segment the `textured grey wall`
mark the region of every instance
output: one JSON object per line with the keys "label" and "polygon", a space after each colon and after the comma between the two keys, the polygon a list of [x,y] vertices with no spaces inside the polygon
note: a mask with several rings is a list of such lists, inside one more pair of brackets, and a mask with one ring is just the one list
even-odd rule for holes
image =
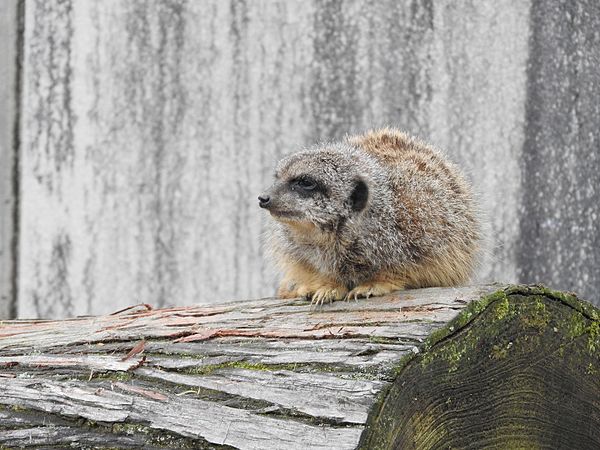
{"label": "textured grey wall", "polygon": [[562,3],[536,1],[532,10],[526,117],[526,138],[520,163],[522,180],[522,203],[520,211],[520,244],[517,257],[520,279],[534,280],[582,293],[600,306],[600,17],[600,2],[594,0]]}
{"label": "textured grey wall", "polygon": [[269,183],[272,165],[283,154],[318,141],[385,124],[397,125],[443,148],[464,167],[480,192],[489,220],[492,254],[479,276],[484,280],[545,282],[558,288],[576,289],[597,302],[600,283],[597,219],[599,190],[598,131],[598,6],[593,2],[555,4],[503,1],[433,2],[429,0],[399,1],[318,0],[308,1],[39,1],[27,2],[25,12],[20,237],[19,315],[24,316],[58,316],[106,312],[141,300],[158,306],[272,295],[276,283],[258,242],[264,218],[255,204],[256,194]]}
{"label": "textured grey wall", "polygon": [[18,0],[5,0],[0,3],[0,319],[14,316],[16,309],[15,295],[16,259],[15,253],[16,235],[15,222],[16,182],[15,177],[17,124],[18,116],[17,112],[18,94],[18,62],[19,16],[20,8]]}

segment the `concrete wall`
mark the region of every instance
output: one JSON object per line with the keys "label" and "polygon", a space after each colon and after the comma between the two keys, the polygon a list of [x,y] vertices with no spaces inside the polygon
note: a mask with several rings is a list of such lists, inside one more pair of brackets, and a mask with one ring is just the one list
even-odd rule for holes
{"label": "concrete wall", "polygon": [[160,306],[273,295],[276,277],[265,261],[259,239],[265,218],[256,205],[256,194],[270,182],[272,166],[281,155],[318,141],[386,124],[396,125],[441,147],[465,169],[479,191],[488,219],[491,256],[480,273],[480,280],[544,282],[561,289],[576,289],[597,303],[600,284],[597,218],[599,193],[598,130],[598,6],[593,2],[563,3],[496,1],[361,1],[357,0],[267,1],[38,1],[26,2],[25,17],[21,144],[19,315],[48,317],[107,312],[138,301]]}
{"label": "concrete wall", "polygon": [[588,0],[564,3],[536,1],[532,9],[525,124],[526,136],[519,166],[521,170],[520,244],[517,255],[519,279],[534,280],[578,292],[600,305],[600,43],[600,2]]}
{"label": "concrete wall", "polygon": [[16,314],[16,270],[17,266],[16,247],[17,232],[16,221],[17,184],[16,175],[18,132],[17,128],[18,118],[18,100],[19,94],[18,77],[19,57],[18,53],[19,43],[19,18],[21,6],[18,0],[5,0],[0,3],[0,319],[12,317]]}

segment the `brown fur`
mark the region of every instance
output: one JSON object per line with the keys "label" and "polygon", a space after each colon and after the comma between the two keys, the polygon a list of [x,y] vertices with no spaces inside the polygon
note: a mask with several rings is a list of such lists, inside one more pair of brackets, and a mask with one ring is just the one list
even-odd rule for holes
{"label": "brown fur", "polygon": [[[399,131],[387,128],[349,137],[345,143],[327,145],[291,156],[279,165],[277,188],[285,200],[277,207],[294,211],[293,219],[279,217],[271,211],[282,226],[275,229],[272,250],[285,273],[279,293],[283,297],[308,296],[317,304],[340,299],[382,295],[398,289],[434,286],[452,286],[466,282],[473,273],[481,240],[478,211],[469,186],[456,167],[430,146]],[[285,185],[304,173],[318,177],[328,194],[299,197],[285,191]],[[364,179],[370,196],[364,210],[347,210],[347,199],[358,181]]]}

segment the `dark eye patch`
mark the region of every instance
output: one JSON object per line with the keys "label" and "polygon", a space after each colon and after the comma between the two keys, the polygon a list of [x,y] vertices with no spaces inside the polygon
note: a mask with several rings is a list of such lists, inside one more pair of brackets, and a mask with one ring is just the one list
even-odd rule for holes
{"label": "dark eye patch", "polygon": [[311,176],[304,175],[296,178],[290,181],[290,187],[293,191],[297,191],[302,194],[309,195],[316,192],[325,192],[324,186]]}
{"label": "dark eye patch", "polygon": [[317,187],[317,185],[315,181],[309,178],[304,178],[297,180],[297,186],[301,188],[308,191],[313,190]]}

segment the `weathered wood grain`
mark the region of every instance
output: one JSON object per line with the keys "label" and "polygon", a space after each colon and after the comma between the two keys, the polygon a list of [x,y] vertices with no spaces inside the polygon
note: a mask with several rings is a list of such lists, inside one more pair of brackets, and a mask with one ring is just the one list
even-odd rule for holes
{"label": "weathered wood grain", "polygon": [[306,300],[265,299],[209,306],[188,306],[153,310],[142,304],[105,316],[61,320],[0,321],[0,445],[10,448],[81,445],[99,448],[240,448],[244,449],[315,448],[331,449],[374,448],[510,448],[555,447],[594,448],[600,444],[600,311],[573,296],[541,287],[485,285],[450,289],[435,288],[402,292],[358,302],[338,302],[313,311]]}
{"label": "weathered wood grain", "polygon": [[18,234],[17,215],[18,193],[18,158],[18,144],[19,98],[20,90],[19,86],[20,30],[21,25],[19,18],[22,2],[15,0],[0,1],[0,319],[15,317],[17,307],[16,295],[17,263],[17,250],[16,243]]}
{"label": "weathered wood grain", "polygon": [[488,299],[486,307],[479,305],[477,319],[453,335],[445,333],[430,340],[429,350],[421,353],[402,369],[379,407],[372,411],[368,432],[363,435],[362,448],[436,449],[440,448],[489,449],[524,448],[567,448],[592,449],[600,447],[600,311],[570,295],[536,287],[520,288],[507,290]]}
{"label": "weathered wood grain", "polygon": [[145,369],[140,368],[136,373],[149,378],[188,386],[214,390],[251,399],[266,401],[278,408],[294,410],[318,419],[343,423],[364,424],[370,409],[375,401],[374,395],[382,390],[382,382],[378,381],[349,379],[338,373],[323,374],[307,373],[297,373],[287,370],[279,370],[275,372],[244,369],[224,369],[215,374],[201,377],[176,374],[164,371]]}
{"label": "weathered wood grain", "polygon": [[[251,449],[277,449],[283,447],[296,449],[315,448],[330,449],[334,441],[341,448],[354,448],[363,428],[331,428],[311,426],[300,422],[280,420],[242,410],[182,396],[167,397],[168,401],[148,399],[141,396],[124,394],[115,390],[80,387],[74,382],[48,382],[35,378],[28,380],[13,380],[9,386],[2,386],[3,404],[17,402],[23,407],[70,416],[82,417],[90,421],[147,423],[149,428],[157,430],[166,429],[190,439],[196,439],[201,436],[211,443]],[[161,414],[155,414],[159,408]]]}
{"label": "weathered wood grain", "polygon": [[205,299],[271,295],[274,289],[260,248],[261,216],[255,205],[256,195],[268,181],[272,164],[283,152],[305,143],[301,99],[303,90],[308,90],[306,64],[312,51],[310,40],[300,38],[310,34],[312,6],[304,3],[258,4],[251,8],[242,3],[144,2],[31,2],[27,4],[26,59],[29,70],[24,86],[24,113],[27,131],[24,135],[23,192],[28,201],[23,205],[22,220],[26,225],[21,242],[23,283],[20,290],[22,315],[51,317],[118,310],[122,298],[135,298],[163,307],[168,298],[189,304]]}
{"label": "weathered wood grain", "polygon": [[[331,338],[389,338],[400,344],[413,344],[426,337],[433,330],[450,320],[465,305],[465,299],[475,298],[485,289],[476,286],[444,289],[434,288],[411,291],[401,295],[402,302],[395,303],[391,307],[388,298],[371,300],[366,307],[360,302],[337,302],[317,314],[307,309],[305,301],[298,299],[284,300],[273,298],[209,306],[174,307],[155,311],[144,308],[127,310],[116,315],[83,317],[60,321],[50,320],[23,320],[2,322],[8,326],[0,329],[1,348],[5,351],[21,352],[33,347],[39,350],[65,345],[86,344],[107,341],[129,341],[142,339],[169,338],[180,342],[199,341],[230,336],[240,337],[307,338],[312,339]],[[441,296],[432,300],[431,294],[439,291]],[[344,320],[340,326],[340,311],[344,311]]]}
{"label": "weathered wood grain", "polygon": [[524,244],[519,226],[521,217],[530,216],[530,212],[520,209],[523,182],[527,175],[521,174],[520,167],[523,156],[528,150],[523,144],[525,139],[524,117],[528,83],[526,68],[529,55],[529,21],[531,2],[434,2],[432,44],[430,60],[431,96],[428,106],[429,110],[428,133],[423,136],[434,142],[465,170],[476,187],[487,224],[489,258],[482,268],[479,276],[484,280],[494,280],[532,282],[538,278],[520,278],[517,253]]}
{"label": "weathered wood grain", "polygon": [[[3,432],[0,436],[0,445],[7,443],[14,447],[21,448],[52,445],[73,446],[81,445],[81,442],[98,447],[105,443],[105,437],[103,433],[91,432],[83,433],[75,431],[68,427],[58,426],[53,427],[35,428],[24,428]],[[137,438],[138,439],[125,435],[115,436],[113,442],[118,448],[139,448],[144,445],[144,440]]]}
{"label": "weathered wood grain", "polygon": [[600,218],[600,104],[595,99],[600,96],[599,72],[595,68],[600,63],[600,3],[588,0],[572,4],[550,4],[542,1],[534,0],[532,4],[530,54],[527,70],[530,82],[527,96],[525,149],[520,167],[524,182],[520,226],[521,243],[517,256],[521,279],[548,282],[561,289],[580,292],[600,306],[600,229],[597,225]]}
{"label": "weathered wood grain", "polygon": [[[392,123],[439,145],[464,166],[480,191],[490,219],[494,261],[483,268],[482,279],[516,279],[515,246],[518,239],[518,164],[521,150],[529,3],[485,3],[448,5],[426,1],[407,2],[319,1],[264,2],[106,1],[74,2],[31,1],[26,6],[22,187],[23,196],[19,301],[21,317],[54,317],[106,313],[121,307],[123,299],[134,299],[161,307],[176,298],[179,304],[273,295],[275,272],[266,265],[260,241],[263,218],[255,203],[256,196],[270,181],[272,166],[281,155],[322,140],[339,138],[347,133]],[[513,174],[514,183],[504,182],[506,172]]]}
{"label": "weathered wood grain", "polygon": [[[153,310],[142,304],[108,316],[82,317],[62,321],[46,320],[3,321],[0,325],[0,406],[0,421],[9,431],[0,443],[9,446],[25,442],[26,430],[31,430],[31,445],[67,445],[79,438],[82,444],[97,445],[103,434],[108,443],[115,432],[114,445],[133,446],[189,445],[194,446],[226,445],[243,448],[355,448],[375,402],[392,379],[399,360],[415,353],[432,331],[440,329],[470,302],[498,288],[490,285],[452,289],[424,289],[356,302],[338,302],[313,311],[305,300],[265,299],[209,306],[190,306]],[[52,430],[33,420],[33,416],[47,417]],[[170,433],[162,442],[158,437],[163,429]]]}

